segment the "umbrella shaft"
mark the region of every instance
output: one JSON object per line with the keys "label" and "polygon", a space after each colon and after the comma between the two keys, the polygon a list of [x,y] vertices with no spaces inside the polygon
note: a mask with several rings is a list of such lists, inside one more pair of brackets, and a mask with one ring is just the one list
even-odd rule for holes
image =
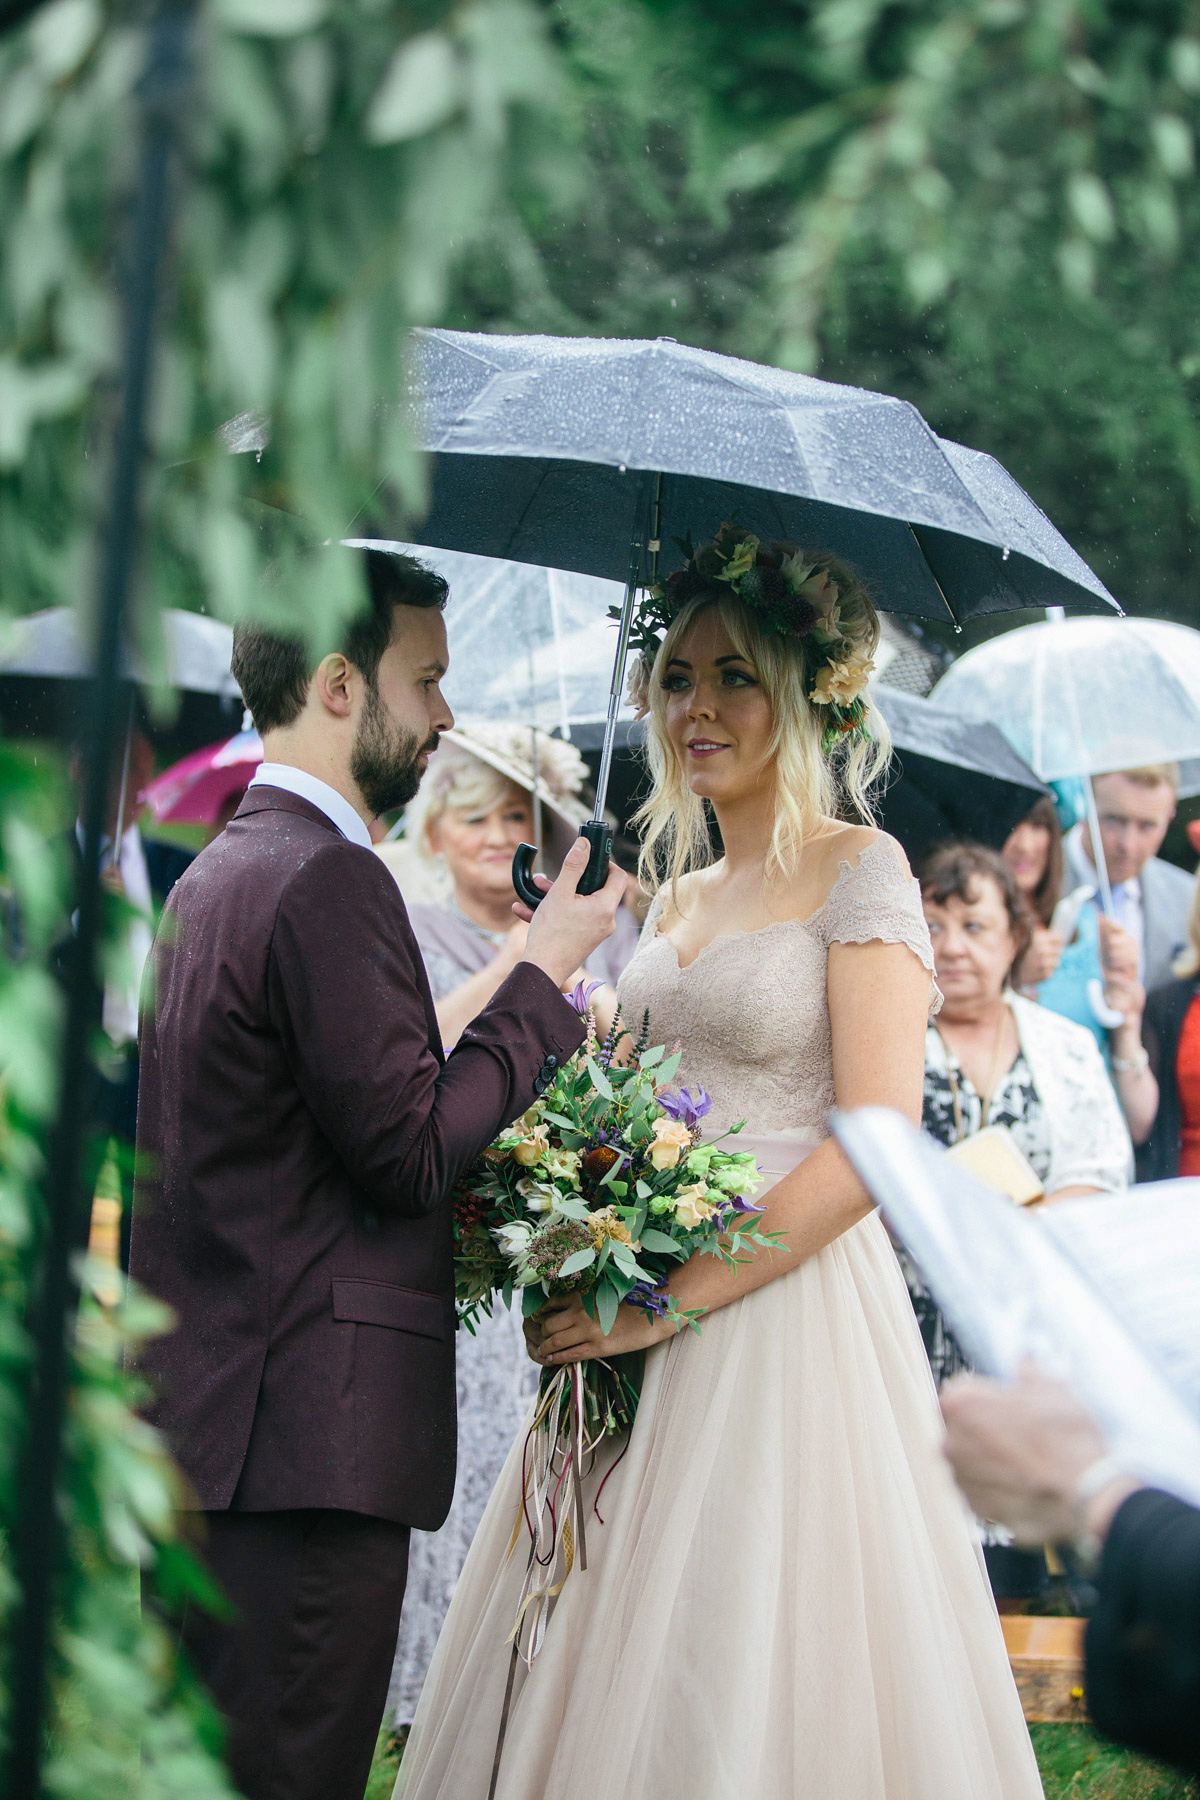
{"label": "umbrella shaft", "polygon": [[1101,837],[1099,817],[1094,792],[1092,777],[1089,773],[1084,780],[1088,830],[1091,838],[1093,858],[1097,873],[1102,909],[1105,917],[1111,921],[1114,917],[1112,896],[1106,860]]}
{"label": "umbrella shaft", "polygon": [[662,479],[660,475],[644,477],[636,515],[628,573],[621,613],[618,642],[610,691],[601,755],[596,784],[593,822],[600,822],[603,817],[611,768],[619,710],[621,705],[630,636],[637,593],[644,581],[643,560],[648,543],[652,556],[657,556]]}

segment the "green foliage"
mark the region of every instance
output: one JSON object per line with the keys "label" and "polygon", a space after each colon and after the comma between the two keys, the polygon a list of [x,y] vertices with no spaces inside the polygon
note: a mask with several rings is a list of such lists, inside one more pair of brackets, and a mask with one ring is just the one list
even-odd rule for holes
{"label": "green foliage", "polygon": [[[87,1270],[85,1300],[73,1352],[60,1502],[67,1540],[54,1643],[53,1704],[46,1774],[48,1791],[95,1800],[225,1800],[230,1793],[219,1760],[215,1722],[177,1664],[167,1631],[140,1616],[138,1570],[160,1563],[175,1592],[207,1592],[176,1538],[177,1478],[156,1436],[131,1410],[140,1392],[122,1365],[123,1350],[166,1321],[159,1304],[130,1292],[106,1310],[89,1294],[99,1271]],[[16,1482],[28,1388],[29,1352],[21,1324],[43,1225],[38,1182],[43,1171],[46,1134],[57,1098],[56,1050],[62,997],[47,968],[48,950],[66,929],[63,864],[48,840],[62,803],[42,760],[0,747],[0,905],[8,938],[19,932],[18,952],[0,957],[0,1409],[0,1519],[5,1547],[11,1544],[17,1501]],[[7,1625],[15,1599],[7,1550],[0,1564],[0,1620]]]}
{"label": "green foliage", "polygon": [[[545,214],[560,205],[570,186],[571,157],[563,152],[559,67],[538,9],[526,0],[345,0],[211,0],[196,13],[193,92],[180,122],[179,203],[167,300],[157,341],[143,594],[234,615],[255,599],[262,562],[337,536],[381,510],[395,527],[422,494],[405,411],[404,325],[442,312],[452,258],[467,256],[482,233],[524,236],[514,197]],[[136,83],[146,60],[146,30],[119,7],[106,16],[97,0],[55,0],[0,46],[0,305],[0,603],[13,612],[73,596],[85,579],[100,504],[118,355],[113,253],[136,174]],[[325,641],[359,593],[350,560],[292,558],[262,607],[308,624]]]}

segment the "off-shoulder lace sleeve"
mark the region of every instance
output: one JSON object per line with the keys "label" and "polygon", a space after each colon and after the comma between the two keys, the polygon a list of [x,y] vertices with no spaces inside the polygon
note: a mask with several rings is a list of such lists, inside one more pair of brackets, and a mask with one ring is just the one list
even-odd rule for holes
{"label": "off-shoulder lace sleeve", "polygon": [[839,874],[823,910],[825,943],[867,943],[875,940],[909,946],[930,973],[931,1014],[939,1010],[943,999],[933,979],[934,963],[928,928],[924,917],[919,886],[895,841],[885,834],[863,849],[856,865],[843,860],[839,866]]}

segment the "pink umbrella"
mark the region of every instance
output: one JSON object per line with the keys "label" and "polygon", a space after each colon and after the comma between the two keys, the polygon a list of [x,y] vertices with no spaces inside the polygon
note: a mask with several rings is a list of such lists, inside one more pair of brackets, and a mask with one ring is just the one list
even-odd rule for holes
{"label": "pink umbrella", "polygon": [[143,799],[157,823],[213,825],[229,801],[246,787],[263,757],[262,743],[256,732],[248,729],[221,743],[205,746],[166,769],[145,789]]}

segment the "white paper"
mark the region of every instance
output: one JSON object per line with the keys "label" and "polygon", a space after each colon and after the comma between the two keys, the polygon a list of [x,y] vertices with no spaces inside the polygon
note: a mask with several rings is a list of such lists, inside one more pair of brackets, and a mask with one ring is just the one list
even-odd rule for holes
{"label": "white paper", "polygon": [[[837,1117],[834,1131],[897,1237],[905,1244],[966,1352],[983,1372],[1012,1379],[1025,1355],[1069,1384],[1095,1416],[1113,1452],[1133,1473],[1195,1505],[1200,1505],[1200,1394],[1194,1313],[1200,1312],[1200,1258],[1190,1253],[1200,1241],[1187,1214],[1186,1231],[1172,1254],[1173,1231],[1186,1220],[1178,1194],[1141,1202],[1138,1189],[1116,1198],[1060,1204],[1039,1215],[1017,1207],[970,1176],[898,1113],[869,1107]],[[1108,1207],[1122,1209],[1109,1230],[1098,1216]],[[1145,1226],[1127,1210],[1141,1203],[1147,1209]]]}
{"label": "white paper", "polygon": [[1176,1389],[1200,1415],[1200,1180],[1180,1180],[1137,1186],[1124,1195],[1063,1201],[1040,1212],[1036,1222],[1063,1247],[1130,1332],[1155,1360]]}

